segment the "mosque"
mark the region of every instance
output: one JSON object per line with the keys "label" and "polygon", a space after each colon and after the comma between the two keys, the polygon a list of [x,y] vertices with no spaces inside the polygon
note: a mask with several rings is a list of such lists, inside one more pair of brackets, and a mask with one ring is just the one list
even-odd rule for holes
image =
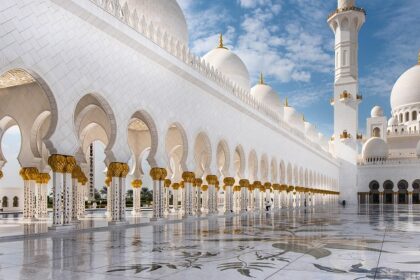
{"label": "mosque", "polygon": [[[365,11],[357,7],[354,0],[338,0],[338,8],[328,16],[328,23],[335,35],[335,74],[334,93],[331,103],[334,107],[334,135],[330,138],[323,135],[295,109],[288,104],[286,96],[279,95],[261,75],[258,84],[251,86],[248,69],[241,59],[224,45],[222,35],[218,46],[201,58],[189,50],[188,27],[182,10],[175,0],[31,0],[27,1],[2,1],[0,27],[0,140],[9,128],[18,125],[21,135],[21,148],[18,158],[22,185],[18,193],[0,185],[3,208],[23,208],[24,219],[28,221],[47,219],[47,194],[51,189],[53,202],[53,228],[66,226],[85,215],[85,202],[93,195],[87,184],[92,160],[91,144],[96,140],[104,144],[108,192],[107,217],[112,225],[126,220],[126,190],[132,187],[134,195],[133,215],[141,215],[140,190],[148,180],[153,191],[153,219],[162,219],[172,212],[179,212],[186,218],[198,215],[263,210],[265,201],[272,201],[273,211],[283,208],[319,207],[345,200],[350,204],[365,203],[419,203],[419,181],[415,172],[420,166],[420,130],[418,116],[420,108],[420,65],[415,66],[400,77],[391,93],[392,115],[388,122],[381,107],[374,107],[367,123],[367,132],[363,136],[358,129],[358,109],[362,100],[358,84],[358,34],[367,17]],[[7,164],[0,149],[0,170]]]}

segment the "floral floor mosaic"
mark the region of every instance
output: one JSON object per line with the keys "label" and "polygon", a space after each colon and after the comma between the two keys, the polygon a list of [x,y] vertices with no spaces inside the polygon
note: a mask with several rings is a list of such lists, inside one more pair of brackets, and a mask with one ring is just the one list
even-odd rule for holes
{"label": "floral floor mosaic", "polygon": [[106,231],[97,231],[75,234],[57,234],[47,237],[33,237],[19,241],[13,240],[0,242],[0,279],[180,279],[334,279],[420,279],[420,206],[362,206],[358,208],[329,208],[316,211],[283,210],[279,213],[267,213],[199,220],[193,219],[175,223],[126,228],[122,227]]}

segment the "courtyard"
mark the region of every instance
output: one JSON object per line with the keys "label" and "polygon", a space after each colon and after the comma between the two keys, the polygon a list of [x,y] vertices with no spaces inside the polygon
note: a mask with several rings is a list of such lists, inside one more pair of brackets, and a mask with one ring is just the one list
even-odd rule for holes
{"label": "courtyard", "polygon": [[166,222],[150,223],[145,216],[144,223],[109,227],[94,227],[75,232],[46,232],[41,234],[6,236],[0,237],[0,279],[251,279],[420,279],[420,207],[403,205],[361,206],[352,208],[326,207],[316,210],[284,209],[279,212],[239,215],[182,219],[173,219]]}

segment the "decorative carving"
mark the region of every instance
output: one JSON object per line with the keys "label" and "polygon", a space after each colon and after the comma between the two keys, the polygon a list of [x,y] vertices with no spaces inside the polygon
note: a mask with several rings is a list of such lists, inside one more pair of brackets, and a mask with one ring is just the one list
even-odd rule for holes
{"label": "decorative carving", "polygon": [[208,175],[206,178],[207,183],[210,185],[216,185],[218,183],[218,179],[216,175]]}
{"label": "decorative carving", "polygon": [[129,168],[128,164],[124,163],[120,163],[121,165],[121,172],[120,177],[125,178],[127,177],[125,176],[127,176],[129,172]]}
{"label": "decorative carving", "polygon": [[196,178],[194,181],[194,185],[197,187],[201,187],[202,183],[203,185],[203,180],[200,178]]}
{"label": "decorative carving", "polygon": [[150,170],[150,175],[154,181],[159,180],[161,179],[162,175],[162,169],[157,167],[155,167]]}
{"label": "decorative carving", "polygon": [[208,185],[202,185],[201,190],[204,192],[208,190]]}
{"label": "decorative carving", "polygon": [[190,183],[194,183],[195,178],[195,174],[192,172],[190,172],[186,171],[188,172],[183,172],[182,177],[185,182]]}
{"label": "decorative carving", "polygon": [[108,169],[107,176],[112,178],[113,177],[121,177],[121,176],[123,169],[123,164],[122,164],[118,162],[112,162],[114,163],[110,163]]}
{"label": "decorative carving", "polygon": [[180,187],[179,183],[176,183],[172,184],[173,191],[174,190],[178,190]]}
{"label": "decorative carving", "polygon": [[51,168],[52,168],[53,172],[60,173],[64,173],[67,163],[66,156],[55,154],[56,155],[51,155],[48,160],[48,163]]}
{"label": "decorative carving", "polygon": [[159,180],[162,181],[164,181],[167,176],[167,172],[165,168],[161,168],[161,176]]}
{"label": "decorative carving", "polygon": [[37,184],[48,184],[48,183],[51,178],[49,174],[47,173],[39,173],[36,181]]}
{"label": "decorative carving", "polygon": [[248,188],[249,186],[249,180],[245,179],[241,179],[239,182],[240,187],[243,188]]}
{"label": "decorative carving", "polygon": [[165,179],[164,182],[164,187],[169,188],[171,185],[171,180],[167,179]]}
{"label": "decorative carving", "polygon": [[75,168],[77,164],[76,165],[76,161],[75,157],[71,156],[66,156],[66,165],[64,169],[64,172],[67,173],[72,173],[73,169]]}
{"label": "decorative carving", "polygon": [[36,181],[38,179],[39,173],[38,169],[33,167],[28,167],[30,168],[24,168],[24,170],[27,180]]}
{"label": "decorative carving", "polygon": [[270,182],[266,182],[264,185],[265,189],[267,190],[271,190],[271,183]]}

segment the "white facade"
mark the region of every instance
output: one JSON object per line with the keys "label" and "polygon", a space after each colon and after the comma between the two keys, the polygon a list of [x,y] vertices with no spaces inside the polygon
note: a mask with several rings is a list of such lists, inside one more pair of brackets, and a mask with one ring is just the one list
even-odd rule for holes
{"label": "white facade", "polygon": [[0,208],[4,212],[19,212],[23,211],[24,200],[23,195],[23,188],[0,188]]}

